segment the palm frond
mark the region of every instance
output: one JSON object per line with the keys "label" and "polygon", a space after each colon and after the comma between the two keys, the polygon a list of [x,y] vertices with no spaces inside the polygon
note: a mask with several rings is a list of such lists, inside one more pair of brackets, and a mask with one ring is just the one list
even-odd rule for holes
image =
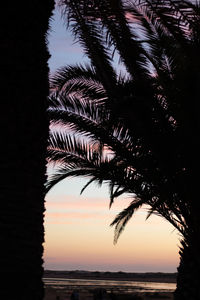
{"label": "palm frond", "polygon": [[133,215],[135,211],[141,207],[144,203],[144,201],[138,198],[135,198],[128,207],[121,212],[116,216],[114,220],[110,225],[110,226],[114,226],[115,224],[115,230],[114,243],[116,244],[118,239],[120,235],[124,229],[126,225]]}
{"label": "palm frond", "polygon": [[96,180],[96,178],[93,178],[91,179],[86,183],[82,189],[81,188],[80,194],[82,194],[88,186]]}
{"label": "palm frond", "polygon": [[77,166],[82,166],[86,165],[89,167],[93,167],[94,163],[96,163],[102,159],[102,150],[96,146],[97,140],[95,144],[89,140],[80,139],[76,136],[72,136],[68,133],[62,132],[51,132],[49,139],[49,144],[48,148],[47,157],[50,162],[69,163],[71,162],[76,163]]}
{"label": "palm frond", "polygon": [[[127,157],[128,160],[135,160],[132,154],[133,149],[133,145],[129,131],[123,125],[119,123],[114,126],[112,120],[113,119],[109,120],[110,117],[108,112],[101,107],[97,107],[92,103],[88,104],[84,104],[82,101],[78,100],[74,102],[69,99],[67,102],[67,98],[61,95],[56,103],[60,101],[61,102],[60,106],[61,106],[64,101],[65,100],[68,105],[68,107],[59,107],[55,108],[50,105],[49,112],[50,118],[54,125],[55,124],[68,125],[69,128],[78,133],[88,136],[94,140],[101,140],[104,145],[109,147],[113,151],[118,153],[118,156],[121,152],[121,157]],[[64,100],[62,101],[62,97]]]}
{"label": "palm frond", "polygon": [[127,192],[128,192],[127,188],[123,188],[119,185],[117,185],[117,188],[115,183],[111,181],[110,184],[110,200],[109,207],[110,209],[114,201],[114,199],[122,195]]}
{"label": "palm frond", "polygon": [[107,50],[104,45],[103,37],[102,36],[101,31],[97,25],[97,23],[84,16],[88,6],[86,2],[82,0],[80,1],[74,0],[63,0],[62,4],[64,8],[64,15],[68,17],[68,24],[73,24],[71,27],[74,35],[79,41],[85,50],[85,52],[91,61],[103,84],[107,91],[111,90],[116,84],[116,75],[112,67],[109,55]]}
{"label": "palm frond", "polygon": [[97,74],[92,66],[86,65],[85,66],[81,65],[77,65],[73,66],[68,66],[61,68],[54,74],[50,80],[51,84],[52,95],[64,94],[65,98],[69,97],[73,98],[75,96],[81,98],[83,102],[88,99],[90,101],[98,101],[98,102],[107,98],[105,90],[102,85]]}
{"label": "palm frond", "polygon": [[50,79],[51,87],[53,89],[58,89],[59,91],[66,87],[66,83],[68,86],[68,82],[69,82],[75,78],[78,78],[86,80],[98,81],[99,79],[97,74],[92,66],[87,64],[85,65],[84,66],[79,64],[80,65],[69,65],[58,69],[55,73]]}
{"label": "palm frond", "polygon": [[48,178],[48,179],[45,186],[46,190],[46,193],[48,193],[52,187],[54,187],[56,184],[69,177],[74,177],[83,176],[81,177],[88,176],[92,176],[93,174],[93,170],[89,168],[90,169],[84,168],[76,168],[75,165],[71,164],[72,165],[66,164],[68,165],[63,165],[59,168],[57,168],[56,172]]}
{"label": "palm frond", "polygon": [[143,77],[143,81],[146,74],[146,69],[144,66],[146,65],[146,61],[143,48],[139,42],[138,44],[137,37],[131,30],[129,26],[128,22],[126,18],[126,10],[125,12],[123,1],[100,1],[98,7],[99,13],[103,24],[107,32],[107,36],[109,36],[109,44],[115,47],[119,53],[120,57],[128,71],[134,79]]}

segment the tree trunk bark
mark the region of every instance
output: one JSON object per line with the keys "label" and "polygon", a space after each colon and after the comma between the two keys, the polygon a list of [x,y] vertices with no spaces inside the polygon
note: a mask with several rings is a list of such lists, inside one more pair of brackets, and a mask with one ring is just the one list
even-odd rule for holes
{"label": "tree trunk bark", "polygon": [[181,245],[182,245],[179,252],[180,256],[180,263],[178,268],[177,281],[177,287],[174,294],[174,300],[200,300],[200,278],[199,280],[200,273],[200,250],[199,235],[197,235],[198,229],[195,235],[196,230],[191,233],[193,234],[189,236],[184,240],[182,240]]}
{"label": "tree trunk bark", "polygon": [[1,138],[0,159],[1,178],[0,183],[0,199],[1,203],[0,220],[0,299],[13,300],[41,300],[43,296],[43,287],[42,278],[43,270],[42,263],[44,232],[43,224],[44,204],[44,187],[46,167],[45,155],[48,133],[48,121],[46,112],[48,89],[48,62],[49,55],[46,43],[46,36],[50,16],[54,5],[53,0],[42,0],[24,1],[4,1],[1,7],[2,15],[0,19],[1,41],[0,49],[1,53],[0,69],[1,73],[1,98],[0,121]]}

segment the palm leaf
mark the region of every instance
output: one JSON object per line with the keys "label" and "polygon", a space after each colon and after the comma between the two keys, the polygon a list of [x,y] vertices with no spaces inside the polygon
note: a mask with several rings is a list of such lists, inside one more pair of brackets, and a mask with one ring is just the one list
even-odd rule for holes
{"label": "palm leaf", "polygon": [[75,36],[83,47],[85,51],[92,63],[103,84],[107,91],[111,90],[116,84],[116,75],[112,68],[110,58],[108,52],[105,47],[103,39],[101,33],[97,24],[88,18],[85,17],[85,12],[87,8],[87,2],[74,0],[71,1],[63,0],[62,3],[64,10],[64,15],[68,17],[68,24],[74,24],[71,28]]}
{"label": "palm leaf", "polygon": [[114,243],[117,243],[117,241],[120,235],[124,229],[126,225],[133,215],[135,211],[141,207],[144,203],[144,201],[138,198],[137,198],[133,200],[130,205],[116,216],[114,220],[110,225],[110,226],[114,226],[115,224],[115,230]]}
{"label": "palm leaf", "polygon": [[47,194],[53,186],[54,187],[56,184],[69,177],[74,177],[83,176],[81,177],[88,176],[92,176],[93,174],[93,170],[89,168],[90,169],[84,168],[76,168],[76,166],[72,164],[71,163],[71,167],[68,163],[67,165],[63,165],[62,167],[58,168],[54,174],[50,176],[49,177],[45,185],[46,191]]}
{"label": "palm leaf", "polygon": [[119,184],[116,188],[115,190],[116,183],[115,185],[115,183],[111,181],[110,184],[110,200],[109,207],[110,209],[114,201],[114,199],[122,195],[127,192],[128,192],[127,188],[122,188]]}
{"label": "palm leaf", "polygon": [[80,194],[82,194],[89,185],[97,179],[95,178],[90,179],[87,183],[86,183],[82,189],[81,188]]}

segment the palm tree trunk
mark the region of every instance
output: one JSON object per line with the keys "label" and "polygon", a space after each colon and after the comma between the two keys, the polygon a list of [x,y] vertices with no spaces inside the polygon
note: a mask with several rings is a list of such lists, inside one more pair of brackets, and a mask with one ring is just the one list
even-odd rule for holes
{"label": "palm tree trunk", "polygon": [[48,67],[47,63],[49,56],[46,43],[46,35],[48,28],[48,24],[53,8],[53,0],[44,0],[24,1],[4,1],[2,12],[4,18],[0,17],[0,30],[4,30],[1,36],[1,98],[0,121],[1,136],[0,159],[1,180],[0,185],[0,199],[1,203],[0,218],[0,273],[1,277],[0,294],[0,299],[13,300],[41,300],[43,296],[43,287],[42,278],[43,270],[42,263],[44,232],[43,224],[44,204],[44,188],[46,165],[45,156],[48,133],[48,122],[46,114],[46,101],[48,93]]}
{"label": "palm tree trunk", "polygon": [[177,281],[177,287],[174,294],[174,300],[196,300],[200,299],[200,289],[199,287],[200,283],[199,279],[200,269],[200,248],[199,237],[200,235],[196,233],[199,232],[196,227],[194,231],[187,235],[187,238],[181,242],[182,246],[179,253],[180,255],[180,263],[178,268]]}

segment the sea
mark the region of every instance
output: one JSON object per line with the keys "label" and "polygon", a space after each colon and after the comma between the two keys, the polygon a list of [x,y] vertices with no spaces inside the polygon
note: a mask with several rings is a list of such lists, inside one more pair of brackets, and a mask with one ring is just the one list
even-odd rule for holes
{"label": "sea", "polygon": [[54,287],[58,289],[85,289],[89,290],[99,288],[105,289],[109,292],[131,293],[136,292],[172,292],[176,289],[176,284],[174,283],[146,282],[132,281],[109,280],[101,280],[81,279],[77,279],[55,278],[43,278],[45,285]]}

